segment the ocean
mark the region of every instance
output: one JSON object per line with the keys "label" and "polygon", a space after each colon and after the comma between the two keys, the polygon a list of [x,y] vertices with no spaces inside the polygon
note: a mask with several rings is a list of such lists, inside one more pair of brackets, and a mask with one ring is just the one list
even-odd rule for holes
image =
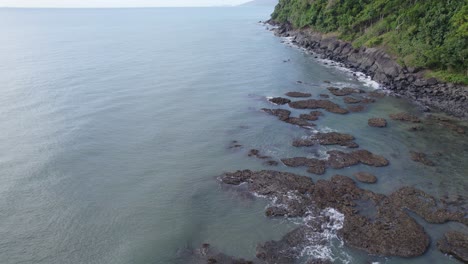
{"label": "ocean", "polygon": [[[468,163],[468,136],[456,134],[442,126],[434,126],[419,132],[408,131],[411,125],[387,119],[390,113],[405,111],[421,116],[425,115],[418,106],[404,99],[389,96],[378,100],[364,112],[341,115],[327,113],[309,130],[281,122],[263,112],[261,108],[276,108],[267,99],[292,91],[311,92],[315,98],[328,91],[327,86],[360,88],[369,91],[381,88],[376,84],[288,44],[288,40],[276,37],[259,21],[268,19],[272,9],[263,7],[219,8],[53,9],[0,9],[0,174],[0,264],[29,263],[113,263],[189,263],[192,251],[205,243],[228,255],[254,260],[256,244],[277,239],[296,227],[300,219],[268,218],[263,214],[268,201],[220,184],[216,178],[224,172],[242,169],[272,169],[308,175],[314,180],[327,179],[336,174],[351,176],[354,172],[366,170],[378,176],[378,184],[358,186],[387,195],[401,186],[415,186],[439,198],[466,199]],[[293,148],[292,139],[306,136],[315,131],[334,131],[353,134],[361,147],[386,157],[392,165],[378,169],[360,165],[338,170],[329,170],[322,176],[308,174],[305,168],[271,167],[247,155],[249,149],[256,149],[278,161],[282,158],[300,156],[324,158],[326,151],[337,147]],[[412,259],[372,256],[346,246],[332,231],[328,244],[303,254],[331,259],[338,263],[458,263],[436,250],[436,242],[446,230],[468,230],[466,226],[456,223],[434,225],[417,218],[432,238],[430,249],[424,256]],[[435,167],[428,167],[410,160],[409,150],[438,153]],[[386,117],[390,127],[379,130],[366,126],[369,117]],[[229,148],[233,141],[238,141],[242,148]],[[343,105],[341,97],[331,100]],[[293,110],[296,115],[305,111]]]}

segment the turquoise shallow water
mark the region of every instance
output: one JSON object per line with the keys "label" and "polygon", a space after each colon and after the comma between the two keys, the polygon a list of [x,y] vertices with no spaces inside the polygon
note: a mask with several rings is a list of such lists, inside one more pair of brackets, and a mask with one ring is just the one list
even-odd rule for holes
{"label": "turquoise shallow water", "polygon": [[[0,91],[0,237],[0,263],[187,263],[186,252],[206,242],[227,254],[248,258],[254,258],[256,244],[280,237],[296,226],[293,221],[265,218],[263,212],[267,202],[219,185],[215,178],[223,172],[241,169],[265,169],[261,161],[247,157],[248,148],[256,148],[276,159],[304,155],[312,157],[334,147],[321,147],[317,149],[298,149],[290,146],[293,138],[304,136],[312,132],[275,120],[258,109],[273,106],[266,101],[266,96],[279,96],[289,91],[306,91],[314,94],[327,93],[325,79],[333,85],[372,89],[341,70],[327,66],[298,49],[287,46],[257,22],[267,19],[271,10],[266,8],[164,8],[160,9],[0,9]],[[359,170],[373,171],[379,178],[379,184],[362,187],[388,194],[402,185],[416,186],[438,197],[466,198],[468,163],[468,138],[435,125],[417,133],[406,131],[409,125],[391,121],[388,128],[379,130],[366,126],[370,116],[387,116],[391,112],[408,111],[423,116],[416,106],[402,99],[389,97],[379,100],[365,112],[342,116],[327,113],[317,122],[318,130],[334,130],[353,134],[361,147],[385,156],[390,160],[392,166],[376,169],[357,166],[338,171],[329,170],[325,176],[309,175],[314,179],[327,178],[336,173],[347,175]],[[362,263],[369,260],[384,263],[457,263],[452,259],[432,250],[416,259],[382,258],[365,254],[334,241],[331,246],[337,262]],[[435,167],[426,167],[409,160],[409,150],[442,153]],[[420,220],[435,241],[448,229],[467,230],[459,224],[429,225]],[[245,148],[237,151],[227,149],[232,140],[238,140]],[[281,166],[275,169],[307,174],[304,168],[293,169]],[[341,98],[331,98],[341,104]]]}

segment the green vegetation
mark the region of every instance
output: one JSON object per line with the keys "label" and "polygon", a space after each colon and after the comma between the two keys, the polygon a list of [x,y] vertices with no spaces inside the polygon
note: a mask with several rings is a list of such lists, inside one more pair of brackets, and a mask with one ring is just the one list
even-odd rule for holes
{"label": "green vegetation", "polygon": [[468,84],[468,0],[280,0],[272,15],[272,19],[279,22],[289,22],[296,28],[305,28],[309,27],[316,31],[327,33],[335,33],[342,39],[352,42],[354,46],[380,47],[398,58],[399,63],[406,66],[430,69],[429,75],[443,80]]}

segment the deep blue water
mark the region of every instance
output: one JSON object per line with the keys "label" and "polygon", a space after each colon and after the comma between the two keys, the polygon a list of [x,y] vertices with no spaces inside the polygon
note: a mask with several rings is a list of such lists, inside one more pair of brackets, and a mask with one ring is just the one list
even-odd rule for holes
{"label": "deep blue water", "polygon": [[[264,8],[162,8],[153,9],[0,9],[0,263],[186,263],[186,252],[205,242],[228,254],[253,259],[257,243],[279,238],[296,225],[290,220],[265,218],[263,211],[268,201],[248,198],[219,185],[215,177],[225,171],[267,168],[259,161],[246,156],[247,149],[257,148],[276,159],[301,155],[315,155],[309,151],[290,147],[292,138],[307,135],[305,130],[278,121],[260,111],[261,107],[273,107],[264,98],[295,90],[327,94],[325,80],[336,86],[350,86],[370,90],[374,89],[342,70],[328,66],[299,50],[288,46],[257,22],[267,19],[272,10]],[[388,129],[377,132],[367,126],[367,118],[405,110],[421,115],[417,107],[402,99],[390,97],[379,100],[366,112],[344,117],[327,113],[317,124],[319,130],[334,130],[353,134],[362,147],[387,157],[392,165],[386,168],[368,169],[379,176],[379,184],[365,187],[378,192],[388,193],[403,185],[416,186],[436,196],[466,197],[468,138],[437,127],[417,135],[407,131],[408,125],[390,121]],[[371,257],[333,241],[328,247],[337,263],[362,263],[366,261],[378,261],[382,263],[451,263],[456,261],[432,250],[422,257],[413,259]],[[409,160],[410,149],[444,153],[436,168],[422,166]],[[448,229],[467,229],[459,224],[431,225],[423,224],[434,240]],[[336,173],[348,175],[368,167],[357,166],[311,178],[327,178]],[[239,151],[227,150],[231,140],[237,140],[246,147]],[[305,168],[292,169],[281,166],[276,169],[306,174]],[[335,147],[321,147],[316,150],[317,155]]]}

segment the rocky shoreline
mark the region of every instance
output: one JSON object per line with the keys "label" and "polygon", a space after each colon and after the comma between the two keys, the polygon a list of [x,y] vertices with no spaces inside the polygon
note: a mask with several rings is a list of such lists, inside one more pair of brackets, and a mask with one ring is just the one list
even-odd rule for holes
{"label": "rocky shoreline", "polygon": [[341,63],[346,67],[356,71],[362,72],[397,95],[403,96],[421,104],[427,109],[432,108],[438,109],[448,114],[464,119],[468,119],[468,87],[461,85],[440,82],[434,78],[427,79],[423,77],[423,71],[419,69],[403,67],[382,50],[377,48],[354,48],[350,43],[340,40],[333,36],[329,36],[307,29],[298,30],[292,28],[291,24],[281,24],[270,20],[265,23],[275,26],[274,32],[277,36],[286,37],[291,37],[293,43],[309,51],[319,55],[323,58],[332,60]]}
{"label": "rocky shoreline", "polygon": [[[309,177],[287,172],[272,170],[253,171],[246,169],[233,172],[227,172],[218,177],[221,184],[231,186],[243,186],[238,189],[241,193],[245,191],[271,201],[265,211],[265,215],[270,218],[279,217],[301,219],[298,227],[286,234],[279,240],[262,242],[257,245],[255,260],[238,259],[216,251],[207,243],[190,253],[197,263],[268,264],[279,263],[283,264],[294,263],[333,263],[332,258],[305,254],[306,250],[315,249],[320,251],[322,247],[330,244],[330,237],[337,238],[347,246],[366,252],[370,256],[388,256],[411,257],[421,256],[430,248],[431,238],[414,216],[417,215],[428,223],[439,224],[454,221],[468,226],[468,211],[460,204],[438,199],[420,190],[410,186],[402,187],[387,195],[376,193],[358,186],[357,182],[373,185],[379,181],[376,176],[366,171],[359,171],[353,175],[355,179],[338,174],[333,176],[328,180],[322,179],[314,181]],[[316,145],[335,146],[353,150],[343,151],[335,149],[328,150],[326,158],[293,157],[281,158],[264,155],[258,149],[250,149],[246,155],[261,160],[267,160],[263,164],[268,166],[307,167],[306,172],[317,175],[323,175],[328,168],[338,170],[361,164],[374,167],[383,167],[392,165],[385,157],[360,148],[352,134],[333,132],[316,132],[304,137],[293,139],[290,147],[312,147]],[[283,97],[267,98],[268,102],[285,107],[307,111],[311,109],[323,109],[331,114],[340,116],[353,114],[337,104],[325,99],[300,99],[304,97],[313,97],[311,93],[287,92],[287,96],[299,99],[294,101]],[[450,230],[441,238],[437,238],[437,247],[444,254],[451,255],[465,263],[468,263],[468,234]],[[324,118],[324,114],[317,110],[291,118],[291,111],[281,108],[273,109],[263,108],[259,110],[277,118],[278,120],[307,130],[316,125],[308,122]],[[428,115],[422,118],[404,112],[388,114],[389,118],[397,122],[416,123],[422,125],[441,124],[459,135],[464,134],[465,128],[458,125],[451,119]],[[369,99],[370,93],[363,90],[348,88],[328,88],[329,92],[338,97],[361,93],[363,99]],[[412,161],[428,166],[438,166],[425,153],[410,151]],[[361,125],[383,128],[387,126],[387,120],[381,117],[376,117]],[[234,139],[227,148],[232,149],[240,149],[244,146]],[[373,95],[374,101],[383,97]],[[437,153],[431,156],[435,158],[442,155]]]}

